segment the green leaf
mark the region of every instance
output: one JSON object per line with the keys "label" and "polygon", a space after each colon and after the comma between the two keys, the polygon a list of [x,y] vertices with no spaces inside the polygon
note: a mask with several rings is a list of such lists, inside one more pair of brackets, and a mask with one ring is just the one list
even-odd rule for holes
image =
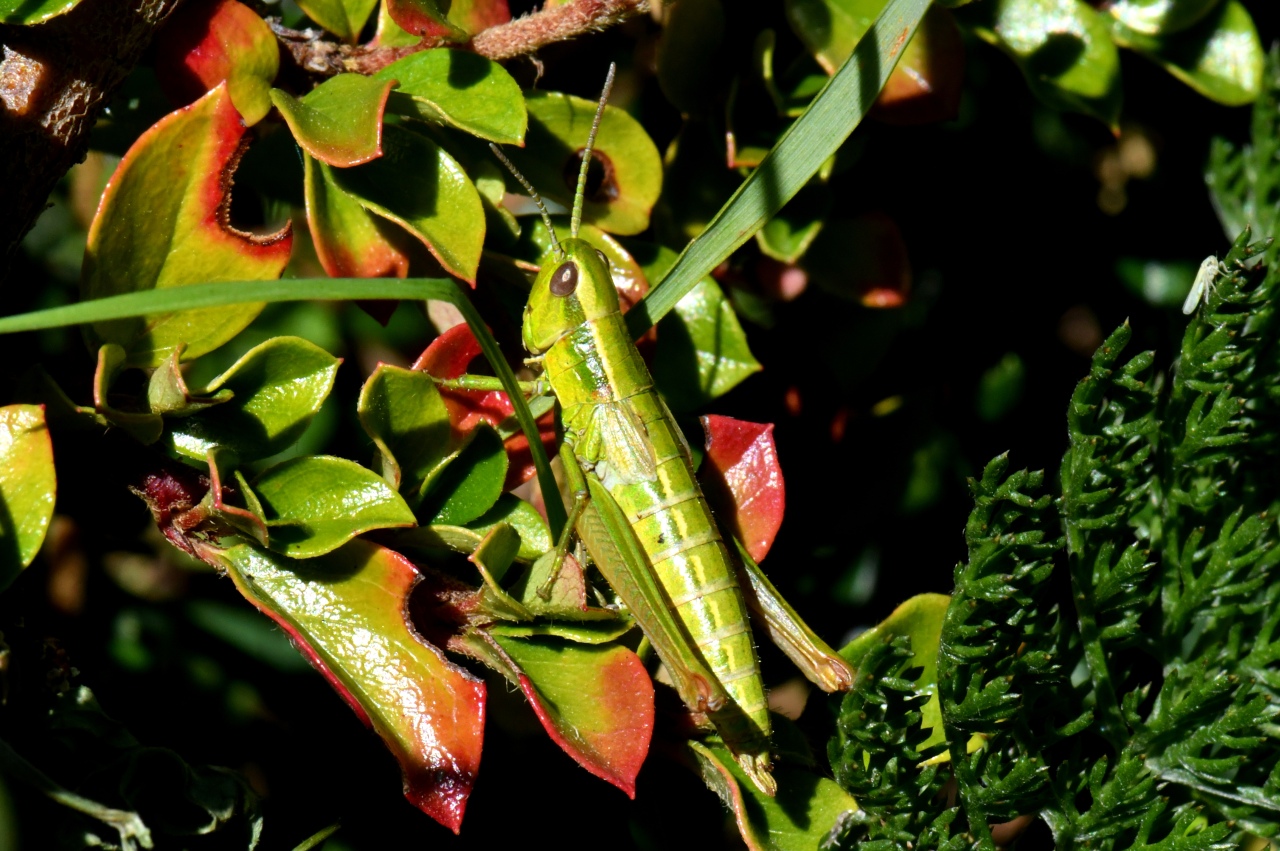
{"label": "green leaf", "polygon": [[[292,241],[289,227],[266,237],[237,231],[228,220],[230,181],[245,128],[223,84],[189,106],[168,115],[143,134],[128,151],[109,182],[89,231],[81,279],[81,297],[91,299],[145,290],[176,288],[199,282],[278,279],[289,257]],[[244,328],[262,309],[261,303],[244,303],[217,309],[97,323],[86,334],[93,349],[112,342],[126,349],[129,366],[158,367],[178,346],[187,345],[182,357],[189,360],[216,349]],[[241,301],[251,297],[250,292],[242,292]]]}
{"label": "green leaf", "polygon": [[457,128],[476,136],[503,144],[523,144],[528,120],[524,98],[517,83],[502,66],[491,60],[467,51],[438,48],[418,52],[405,57],[384,68],[374,76],[380,80],[396,80],[399,84],[391,94],[387,107],[398,114]]}
{"label": "green leaf", "polygon": [[230,390],[232,399],[212,409],[190,416],[169,420],[166,440],[176,452],[203,461],[210,450],[217,448],[231,449],[242,461],[268,457],[292,445],[305,430],[331,391],[340,361],[308,341],[295,337],[276,337],[256,346],[239,359],[232,367],[205,386],[194,391],[195,396],[216,397]]}
{"label": "green leaf", "polygon": [[447,409],[433,380],[425,373],[380,363],[362,389],[357,410],[362,425],[381,453],[383,475],[412,505],[421,500],[423,489],[445,462],[456,450],[451,441],[451,427]]}
{"label": "green leaf", "polygon": [[508,461],[502,440],[495,430],[486,425],[480,425],[475,428],[467,445],[432,482],[418,512],[425,524],[464,525],[480,517],[493,506],[502,492]]}
{"label": "green leaf", "polygon": [[914,686],[930,694],[929,702],[922,708],[923,718],[921,726],[934,730],[927,740],[916,746],[916,750],[921,751],[945,740],[940,703],[937,693],[937,663],[941,633],[950,597],[940,594],[921,594],[912,597],[898,606],[890,615],[874,627],[862,633],[840,650],[840,656],[857,668],[874,643],[891,641],[896,635],[910,638],[912,655],[909,667],[921,669]]}
{"label": "green leaf", "polygon": [[488,533],[499,523],[507,524],[515,530],[520,539],[520,545],[514,559],[519,562],[531,562],[549,550],[553,543],[546,523],[532,505],[509,493],[503,493],[489,510],[465,526],[434,524],[396,532],[390,539],[398,551],[431,555],[433,550],[446,549],[470,555]]}
{"label": "green leaf", "polygon": [[474,677],[447,661],[439,650],[424,642],[404,617],[409,594],[420,579],[415,566],[399,554],[364,541],[354,541],[328,555],[300,563],[246,544],[227,549],[220,557],[241,593],[282,627],[358,715],[378,733],[401,765],[408,800],[443,824],[457,832],[478,769],[483,737],[485,686]]}
{"label": "green leaf", "polygon": [[1193,25],[1219,4],[1222,0],[1116,0],[1106,9],[1114,19],[1132,31],[1148,35],[1169,35]]}
{"label": "green leaf", "polygon": [[525,640],[496,635],[494,639],[517,665],[517,681],[547,732],[576,761],[594,775],[611,783],[634,798],[634,780],[647,754],[653,726],[653,683],[646,669],[633,650],[615,645],[594,646],[551,640]]}
{"label": "green leaf", "polygon": [[80,0],[0,0],[0,22],[6,24],[27,25],[40,23],[69,11],[79,4]]}
{"label": "green leaf", "polygon": [[383,156],[359,167],[333,172],[338,185],[358,199],[362,206],[398,224],[420,239],[447,271],[469,282],[474,282],[485,234],[484,212],[477,191],[458,163],[434,143],[420,135],[390,125],[383,130]]}
{"label": "green leaf", "polygon": [[366,163],[382,155],[383,110],[393,84],[390,80],[370,78],[359,74],[344,73],[332,77],[308,93],[300,100],[279,89],[271,89],[270,99],[280,111],[298,144],[313,157],[329,165],[344,168]]}
{"label": "green leaf", "polygon": [[829,215],[832,203],[831,193],[827,186],[811,184],[803,189],[773,218],[755,235],[762,254],[784,263],[795,263],[807,250],[819,233]]}
{"label": "green leaf", "polygon": [[315,22],[344,41],[355,44],[377,0],[297,0],[297,5]]}
{"label": "green leaf", "polygon": [[357,199],[336,184],[331,167],[303,153],[305,167],[304,188],[306,214],[317,257],[326,272],[335,277],[403,277],[408,273],[409,259],[403,244],[413,239],[398,226],[366,210]]}
{"label": "green leaf", "polygon": [[704,116],[721,107],[722,71],[726,63],[717,54],[724,38],[725,14],[720,0],[682,0],[667,11],[657,57],[657,71],[658,81],[664,95],[682,113]]}
{"label": "green leaf", "polygon": [[[730,304],[714,280],[707,276],[677,304],[674,314],[666,317],[659,325],[657,350],[652,371],[659,388],[673,409],[682,411],[698,409],[730,390],[762,367],[749,350],[745,334]],[[661,282],[675,261],[675,253],[661,246],[629,243],[628,247],[651,282]]]}
{"label": "green leaf", "polygon": [[1082,113],[1099,119],[1113,129],[1117,128],[1121,101],[1119,57],[1108,23],[1111,19],[1082,0],[998,0],[982,6],[974,32],[1012,57],[1026,78],[1030,89],[1044,102],[1058,109]]}
{"label": "green leaf", "polygon": [[[648,226],[650,212],[662,188],[662,165],[658,150],[641,124],[620,108],[606,105],[592,156],[605,165],[605,179],[588,187],[583,210],[583,220],[609,232],[623,235],[639,233]],[[524,149],[507,151],[509,157],[544,198],[571,208],[582,155],[598,103],[560,93],[535,91],[526,95],[529,123]],[[513,192],[523,192],[514,182],[510,184]]]}
{"label": "green leaf", "polygon": [[[734,194],[699,237],[686,246],[661,287],[656,287],[626,318],[634,338],[668,313],[699,281],[752,236],[800,190],[853,131],[874,101],[904,44],[909,40],[928,6],[928,0],[890,0],[874,25],[803,115],[788,128],[766,158]],[[875,69],[873,77],[864,78],[863,69]]]}
{"label": "green leaf", "polygon": [[795,34],[828,74],[833,74],[851,55],[860,39],[871,29],[886,6],[886,0],[786,0],[785,5],[787,20]]}
{"label": "green leaf", "polygon": [[56,479],[51,439],[46,425],[43,406],[34,405],[10,405],[0,408],[0,590],[8,586],[23,568],[29,565],[39,551],[53,515],[56,492]]}
{"label": "green leaf", "polygon": [[1152,36],[1129,30],[1119,24],[1114,27],[1114,37],[1119,44],[1140,53],[1163,67],[1171,74],[1201,94],[1225,105],[1236,106],[1252,103],[1261,93],[1264,81],[1265,54],[1255,25],[1245,6],[1237,0],[1227,0],[1192,27],[1170,35]]}
{"label": "green leaf", "polygon": [[287,460],[264,471],[252,483],[268,524],[271,548],[294,558],[310,558],[331,552],[356,536],[375,529],[415,525],[413,513],[401,498],[377,474],[349,460],[328,456],[305,456]]}
{"label": "green leaf", "polygon": [[857,808],[857,803],[834,782],[802,766],[784,763],[773,768],[779,789],[775,797],[764,796],[746,776],[727,749],[718,745],[710,746],[691,740],[685,745],[696,771],[731,811],[743,842],[750,851],[810,851],[819,847],[840,816]]}

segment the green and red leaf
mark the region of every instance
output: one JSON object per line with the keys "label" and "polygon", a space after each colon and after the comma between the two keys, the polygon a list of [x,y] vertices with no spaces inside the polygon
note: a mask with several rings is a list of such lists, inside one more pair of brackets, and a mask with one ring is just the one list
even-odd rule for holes
{"label": "green and red leaf", "polygon": [[329,166],[304,153],[304,194],[307,219],[317,256],[326,273],[332,277],[407,277],[410,258],[405,242],[412,239],[399,226],[371,213],[359,204],[358,200],[337,185]]}
{"label": "green and red leaf", "polygon": [[366,209],[399,225],[419,239],[448,272],[474,285],[485,234],[484,213],[477,190],[456,160],[428,138],[400,127],[384,127],[382,142],[384,155],[359,167],[339,169],[332,174],[338,185],[353,196]]}
{"label": "green and red leaf", "polygon": [[431,817],[458,833],[479,766],[483,736],[485,685],[447,660],[438,649],[426,643],[406,619],[410,594],[420,577],[411,561],[392,551],[358,539],[321,558],[298,562],[244,543],[213,556],[228,569],[239,591],[287,632],[295,644],[363,720],[378,733],[401,764],[406,797]]}
{"label": "green and red leaf", "polygon": [[280,89],[270,89],[270,98],[282,114],[298,144],[313,157],[332,166],[345,168],[365,163],[382,156],[383,115],[388,95],[395,82],[389,79],[376,79],[357,74],[344,73],[334,76],[298,100]]}
{"label": "green and red leaf", "polygon": [[634,799],[635,778],[647,755],[654,722],[654,693],[652,679],[638,656],[628,648],[616,645],[590,645],[554,640],[530,640],[494,635],[494,639],[515,665],[517,681],[542,725],[554,741],[589,772],[613,784]]}
{"label": "green and red leaf", "polygon": [[[87,299],[204,282],[278,279],[289,258],[293,238],[289,224],[275,234],[260,236],[237,230],[229,217],[231,179],[244,148],[244,125],[223,83],[194,103],[162,118],[133,144],[109,181],[89,230],[81,281],[81,296]],[[186,344],[182,357],[188,361],[217,348],[243,329],[262,310],[263,304],[252,303],[95,323],[85,333],[94,349],[108,342],[124,347],[130,366],[155,367],[163,363],[177,347]]]}
{"label": "green and red leaf", "polygon": [[953,16],[946,8],[931,6],[922,19],[916,33],[904,49],[897,65],[889,76],[870,113],[877,120],[896,125],[917,125],[951,120],[957,116],[964,77],[964,47],[961,34]]}
{"label": "green and red leaf", "polygon": [[53,515],[56,493],[56,480],[52,445],[42,405],[10,405],[0,408],[0,506],[4,519],[0,526],[0,590],[7,586],[35,557],[41,546]]}
{"label": "green and red leaf", "polygon": [[279,50],[275,36],[261,17],[237,0],[197,0],[182,5],[170,16],[157,43],[156,67],[158,83],[175,104],[185,105],[199,98],[225,80],[233,103],[248,125],[254,125],[272,109],[268,91],[279,70]]}
{"label": "green and red leaf", "polygon": [[386,9],[391,18],[401,29],[420,38],[429,37],[442,37],[461,41],[466,34],[449,20],[449,2],[442,4],[437,0],[385,0]]}
{"label": "green and red leaf", "polygon": [[[482,423],[497,427],[515,413],[507,394],[499,391],[441,389],[440,393],[446,407],[456,440]],[[469,366],[481,353],[480,345],[467,325],[461,324],[448,329],[433,341],[413,365],[413,369],[424,371],[438,378],[456,378],[466,373]],[[529,444],[523,432],[517,432],[503,441],[510,461],[504,489],[510,489],[532,478],[535,472]],[[538,419],[539,435],[545,451],[549,454],[555,452],[556,442],[554,411],[549,411]]]}
{"label": "green and red leaf", "polygon": [[706,457],[699,471],[699,480],[723,520],[745,546],[752,559],[759,563],[767,554],[781,525],[785,510],[785,486],[773,438],[773,424],[758,424],[718,415],[701,416],[705,434]]}

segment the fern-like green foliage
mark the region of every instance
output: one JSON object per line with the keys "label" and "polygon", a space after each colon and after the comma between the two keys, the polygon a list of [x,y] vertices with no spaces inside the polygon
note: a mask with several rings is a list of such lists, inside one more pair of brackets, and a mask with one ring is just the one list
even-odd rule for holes
{"label": "fern-like green foliage", "polygon": [[[1010,472],[1005,456],[994,459],[971,486],[976,505],[965,528],[968,559],[956,568],[954,593],[941,630],[937,682],[949,761],[926,749],[919,707],[926,694],[904,667],[911,655],[900,639],[868,653],[840,710],[839,730],[829,749],[837,779],[858,799],[861,810],[845,818],[828,841],[833,848],[995,848],[1005,823],[1028,816],[1044,820],[1058,848],[1189,850],[1238,848],[1246,835],[1280,836],[1280,385],[1280,262],[1273,241],[1280,229],[1280,50],[1269,62],[1270,92],[1256,105],[1252,147],[1215,146],[1208,180],[1225,225],[1241,230],[1187,328],[1177,360],[1165,376],[1154,352],[1129,353],[1131,328],[1122,325],[1102,344],[1068,404],[1068,445],[1055,494],[1042,473]],[[1250,222],[1268,239],[1251,243]]]}

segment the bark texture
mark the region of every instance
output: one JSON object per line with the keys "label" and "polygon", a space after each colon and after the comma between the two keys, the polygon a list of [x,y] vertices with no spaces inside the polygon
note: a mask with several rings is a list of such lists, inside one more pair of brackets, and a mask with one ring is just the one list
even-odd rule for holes
{"label": "bark texture", "polygon": [[84,0],[68,13],[34,26],[0,25],[0,256],[0,270],[8,268],[10,256],[47,204],[47,198],[60,177],[86,154],[90,129],[116,89],[139,61],[157,28],[181,0]]}

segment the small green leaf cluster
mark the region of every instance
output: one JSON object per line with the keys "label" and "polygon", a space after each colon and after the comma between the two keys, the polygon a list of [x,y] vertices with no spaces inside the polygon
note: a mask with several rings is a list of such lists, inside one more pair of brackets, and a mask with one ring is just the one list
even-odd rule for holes
{"label": "small green leaf cluster", "polygon": [[[1099,348],[1068,403],[1068,440],[1055,497],[1043,472],[1010,471],[1008,457],[996,457],[971,485],[975,505],[964,530],[969,557],[955,568],[955,590],[938,637],[937,687],[946,746],[941,755],[929,749],[919,707],[933,683],[908,671],[904,648],[886,643],[864,657],[857,688],[841,704],[839,733],[830,747],[837,778],[860,802],[831,840],[841,848],[996,847],[1034,815],[1049,828],[1056,847],[1220,849],[1237,847],[1245,835],[1280,835],[1280,749],[1275,738],[1280,662],[1280,540],[1277,465],[1280,461],[1280,316],[1280,266],[1272,240],[1253,242],[1247,227],[1216,266],[1170,371],[1162,375],[1153,351],[1127,352],[1134,332],[1124,323]],[[1280,167],[1270,156],[1280,121],[1274,90],[1255,107],[1254,145],[1238,152],[1220,144],[1209,179],[1228,227],[1247,216],[1275,236],[1275,189]],[[1273,54],[1269,75],[1280,69],[1280,54]]]}

